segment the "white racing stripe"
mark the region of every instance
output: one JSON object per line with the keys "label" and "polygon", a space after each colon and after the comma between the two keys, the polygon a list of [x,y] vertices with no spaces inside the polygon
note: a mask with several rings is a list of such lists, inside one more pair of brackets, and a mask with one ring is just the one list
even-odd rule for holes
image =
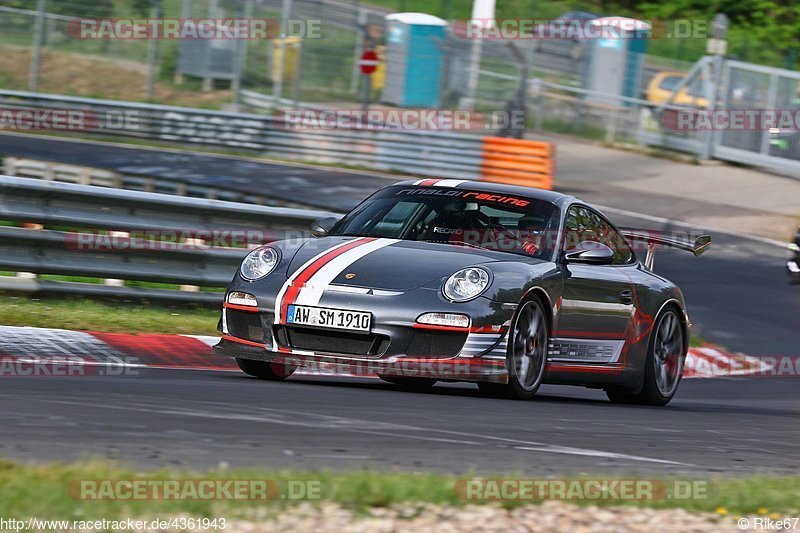
{"label": "white racing stripe", "polygon": [[420,179],[413,182],[413,185],[418,186],[423,184],[427,182],[433,182],[426,186],[445,187],[456,187],[461,184],[466,182],[470,180],[448,179],[444,179],[426,178],[424,179]]}
{"label": "white racing stripe", "polygon": [[[396,243],[397,239],[380,238],[371,241],[367,241],[352,248],[331,259],[309,278],[305,284],[301,287],[293,303],[301,305],[316,306],[319,302],[322,295],[334,279],[355,262],[373,252]],[[281,288],[275,303],[275,324],[282,324],[281,308],[287,290],[304,271],[325,255],[355,241],[347,241],[324,251],[316,255],[293,273]]]}
{"label": "white racing stripe", "polygon": [[443,179],[435,183],[434,186],[439,187],[456,187],[461,184],[468,180],[447,179]]}
{"label": "white racing stripe", "polygon": [[277,324],[281,323],[281,304],[287,290],[299,275],[312,264],[326,254],[353,242],[352,240],[348,240],[339,244],[326,249],[315,255],[294,272],[289,277],[280,290],[275,301],[275,306],[274,310],[275,314],[274,323]]}
{"label": "white racing stripe", "polygon": [[342,272],[358,260],[373,252],[398,242],[398,239],[391,239],[381,238],[350,250],[336,257],[323,266],[318,272],[313,275],[300,291],[294,303],[300,305],[314,306],[318,305],[322,295],[335,278],[339,276]]}

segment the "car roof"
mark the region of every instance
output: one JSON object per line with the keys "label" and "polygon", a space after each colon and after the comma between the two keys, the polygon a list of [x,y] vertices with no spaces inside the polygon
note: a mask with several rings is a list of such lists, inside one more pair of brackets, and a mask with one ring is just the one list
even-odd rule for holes
{"label": "car roof", "polygon": [[427,179],[407,180],[393,184],[396,186],[422,186],[445,187],[491,193],[510,195],[510,194],[524,196],[528,198],[550,202],[559,206],[578,200],[573,196],[543,189],[522,186],[480,181],[451,179],[432,179]]}
{"label": "car roof", "polygon": [[581,11],[577,10],[575,11],[570,11],[563,14],[558,18],[584,18],[588,19],[593,18],[600,18],[596,14],[586,11]]}

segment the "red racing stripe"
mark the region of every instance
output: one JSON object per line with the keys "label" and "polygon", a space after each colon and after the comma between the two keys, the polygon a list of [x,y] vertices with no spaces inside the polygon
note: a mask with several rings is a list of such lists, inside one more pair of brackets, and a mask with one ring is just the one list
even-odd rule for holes
{"label": "red racing stripe", "polygon": [[418,186],[432,186],[436,184],[438,182],[443,180],[439,179],[428,179],[419,183]]}
{"label": "red racing stripe", "polygon": [[284,320],[288,312],[288,306],[294,302],[300,290],[308,280],[322,268],[327,263],[347,251],[377,239],[373,237],[364,237],[352,241],[345,245],[335,249],[327,253],[319,258],[310,265],[295,278],[284,294],[281,304],[281,319]]}

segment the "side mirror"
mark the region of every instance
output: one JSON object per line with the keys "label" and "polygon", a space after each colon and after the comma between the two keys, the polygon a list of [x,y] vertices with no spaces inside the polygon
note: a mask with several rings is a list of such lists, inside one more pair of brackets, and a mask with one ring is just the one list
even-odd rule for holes
{"label": "side mirror", "polygon": [[311,224],[310,232],[312,236],[317,237],[323,237],[327,236],[336,223],[339,221],[339,218],[331,216],[318,219]]}
{"label": "side mirror", "polygon": [[611,264],[614,259],[614,251],[604,244],[593,241],[583,241],[574,248],[564,253],[564,259],[566,263],[586,264],[597,265],[604,265]]}

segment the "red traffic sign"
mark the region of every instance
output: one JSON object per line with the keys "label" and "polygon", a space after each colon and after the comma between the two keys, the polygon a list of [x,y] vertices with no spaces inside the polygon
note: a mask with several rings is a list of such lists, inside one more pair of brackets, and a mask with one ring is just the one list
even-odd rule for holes
{"label": "red traffic sign", "polygon": [[374,73],[377,68],[379,64],[378,56],[375,51],[371,50],[365,50],[362,55],[358,62],[359,67],[362,74],[367,75]]}

